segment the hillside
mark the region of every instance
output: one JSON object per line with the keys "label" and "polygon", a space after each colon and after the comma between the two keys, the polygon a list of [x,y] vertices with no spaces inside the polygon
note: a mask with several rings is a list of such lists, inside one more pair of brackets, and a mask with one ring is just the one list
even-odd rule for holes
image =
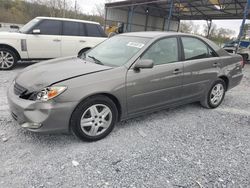
{"label": "hillside", "polygon": [[[47,6],[46,4],[36,3],[39,1],[29,1],[29,2],[21,0],[0,0],[0,22],[14,23],[21,24],[27,23],[27,22],[35,17],[40,16],[48,16],[59,17],[63,17],[64,13],[66,18],[74,18],[86,20],[96,21],[102,23],[103,23],[103,18],[99,16],[96,16],[83,14],[78,11],[77,15],[74,10],[72,10],[68,8],[65,12],[61,9],[60,9],[55,6],[51,6],[48,2]],[[53,4],[56,1],[52,1]]]}

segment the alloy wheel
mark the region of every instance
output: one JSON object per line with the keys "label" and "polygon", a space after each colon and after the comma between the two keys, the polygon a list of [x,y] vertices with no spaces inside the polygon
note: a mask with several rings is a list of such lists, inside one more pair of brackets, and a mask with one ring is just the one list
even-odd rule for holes
{"label": "alloy wheel", "polygon": [[0,51],[0,68],[3,69],[8,69],[14,65],[15,61],[15,60],[12,54],[6,51],[2,51],[4,50]]}
{"label": "alloy wheel", "polygon": [[107,106],[103,104],[96,104],[91,106],[86,110],[85,110],[81,118],[81,123],[80,121],[81,128],[84,133],[89,136],[97,136],[101,134],[107,130],[111,124],[112,120],[112,114],[111,109]]}
{"label": "alloy wheel", "polygon": [[225,92],[224,90],[224,86],[220,83],[219,83],[215,85],[214,86],[211,91],[210,96],[210,100],[211,104],[215,106],[219,104],[223,98],[224,92]]}

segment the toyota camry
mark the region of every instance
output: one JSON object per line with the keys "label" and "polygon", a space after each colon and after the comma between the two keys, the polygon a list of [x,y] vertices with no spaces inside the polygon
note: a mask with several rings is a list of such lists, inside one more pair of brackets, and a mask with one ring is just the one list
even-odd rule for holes
{"label": "toyota camry", "polygon": [[111,132],[117,122],[147,113],[192,102],[200,102],[202,106],[212,109],[218,107],[223,101],[226,91],[238,85],[243,77],[242,70],[242,56],[229,54],[209,40],[198,36],[171,32],[136,32],[118,35],[106,40],[80,57],[71,57],[56,59],[33,65],[22,70],[16,77],[8,90],[8,98],[10,110],[13,117],[23,128],[36,132],[48,132],[63,131],[72,132],[82,140],[95,141],[103,138]]}

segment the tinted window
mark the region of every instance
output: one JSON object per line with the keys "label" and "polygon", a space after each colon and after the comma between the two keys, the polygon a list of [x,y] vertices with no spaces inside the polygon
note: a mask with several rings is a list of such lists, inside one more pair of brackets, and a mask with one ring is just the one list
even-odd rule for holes
{"label": "tinted window", "polygon": [[186,60],[199,59],[204,58],[215,57],[216,55],[214,53],[205,43],[198,39],[190,37],[182,37],[182,41],[183,45],[185,58]]}
{"label": "tinted window", "polygon": [[34,28],[36,29],[40,29],[41,33],[41,34],[46,35],[60,35],[61,33],[61,26],[62,22],[61,21],[51,20],[44,20],[36,27]]}
{"label": "tinted window", "polygon": [[101,37],[101,32],[100,34],[99,30],[97,26],[99,25],[93,24],[87,24],[89,23],[86,24],[88,36],[99,37]]}
{"label": "tinted window", "polygon": [[85,24],[83,23],[79,23],[80,25],[80,36],[86,36],[87,35],[86,32]]}
{"label": "tinted window", "polygon": [[64,22],[63,23],[63,35],[75,36],[79,36],[79,23],[76,22],[66,21]]}
{"label": "tinted window", "polygon": [[175,38],[167,38],[159,41],[158,41],[151,46],[142,57],[142,59],[151,59],[153,60],[155,65],[164,64],[178,61],[178,46],[177,39]]}

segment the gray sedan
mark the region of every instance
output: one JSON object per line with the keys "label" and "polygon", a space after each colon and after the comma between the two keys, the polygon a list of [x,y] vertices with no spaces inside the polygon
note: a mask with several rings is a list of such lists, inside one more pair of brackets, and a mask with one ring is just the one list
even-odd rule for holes
{"label": "gray sedan", "polygon": [[217,108],[222,102],[226,91],[238,85],[242,78],[242,58],[238,55],[231,55],[207,39],[196,36],[179,33],[161,32],[137,32],[118,35],[105,41],[86,53],[81,57],[71,57],[47,61],[26,68],[15,78],[8,91],[8,98],[11,114],[20,123],[22,127],[34,132],[71,131],[82,140],[93,141],[103,138],[111,132],[117,122],[143,114],[162,109],[198,101],[206,108]]}

